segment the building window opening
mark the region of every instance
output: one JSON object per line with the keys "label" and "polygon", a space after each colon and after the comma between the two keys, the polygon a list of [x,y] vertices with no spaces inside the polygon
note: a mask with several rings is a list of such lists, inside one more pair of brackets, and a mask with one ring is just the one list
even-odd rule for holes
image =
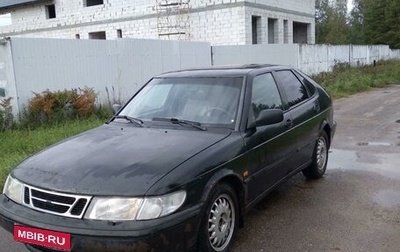
{"label": "building window opening", "polygon": [[269,44],[273,44],[278,43],[278,32],[277,34],[278,19],[268,18],[268,42]]}
{"label": "building window opening", "polygon": [[261,42],[261,17],[259,16],[252,16],[252,22],[251,20],[252,28],[252,44],[260,44]]}
{"label": "building window opening", "polygon": [[12,25],[11,13],[7,13],[5,14],[1,14],[0,17],[0,27],[3,26],[7,26]]}
{"label": "building window opening", "polygon": [[54,5],[49,5],[45,6],[46,10],[46,17],[47,19],[51,19],[56,18],[56,14],[55,5],[53,4]]}
{"label": "building window opening", "polygon": [[91,6],[100,5],[104,4],[104,1],[102,0],[84,0],[84,6],[87,7]]}
{"label": "building window opening", "polygon": [[284,43],[287,44],[289,43],[289,39],[288,37],[289,33],[288,20],[284,20]]}
{"label": "building window opening", "polygon": [[306,23],[297,22],[293,22],[293,43],[301,44],[305,44],[309,42],[308,40],[309,36],[309,28],[310,24]]}
{"label": "building window opening", "polygon": [[117,29],[117,38],[122,38],[122,30],[121,29]]}
{"label": "building window opening", "polygon": [[98,31],[100,32],[95,32],[89,33],[89,39],[93,39],[104,40],[106,39],[106,35],[105,31]]}

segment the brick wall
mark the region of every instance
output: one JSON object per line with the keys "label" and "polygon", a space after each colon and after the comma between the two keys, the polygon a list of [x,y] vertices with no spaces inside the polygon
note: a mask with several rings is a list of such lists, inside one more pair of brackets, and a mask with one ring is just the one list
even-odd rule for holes
{"label": "brick wall", "polygon": [[[90,32],[105,31],[108,40],[117,38],[117,30],[121,29],[123,37],[140,38],[158,38],[156,0],[104,0],[104,4],[84,8],[83,0],[54,0],[56,12],[56,18],[47,20],[46,6],[42,4],[30,5],[13,9],[11,13],[13,25],[0,27],[0,36],[31,37],[68,38],[74,39],[78,33],[80,38],[87,39]],[[189,39],[195,41],[208,41],[215,45],[251,44],[252,33],[251,16],[256,15],[261,16],[261,24],[259,28],[261,43],[268,43],[267,20],[271,18],[278,19],[276,34],[278,43],[284,43],[283,20],[288,20],[288,29],[289,43],[293,40],[292,21],[309,23],[311,26],[309,34],[309,43],[314,43],[314,20],[315,0],[202,0],[191,0],[188,27]],[[11,10],[4,10],[4,14]]]}

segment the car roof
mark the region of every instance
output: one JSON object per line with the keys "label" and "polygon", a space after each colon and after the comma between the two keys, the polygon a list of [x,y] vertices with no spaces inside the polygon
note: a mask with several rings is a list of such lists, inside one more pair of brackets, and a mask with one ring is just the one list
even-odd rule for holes
{"label": "car roof", "polygon": [[184,77],[233,77],[244,76],[250,74],[255,71],[259,72],[261,70],[289,69],[290,67],[276,65],[260,64],[248,64],[246,65],[238,65],[218,66],[203,68],[186,69],[182,70],[167,72],[156,76],[156,78],[163,78]]}

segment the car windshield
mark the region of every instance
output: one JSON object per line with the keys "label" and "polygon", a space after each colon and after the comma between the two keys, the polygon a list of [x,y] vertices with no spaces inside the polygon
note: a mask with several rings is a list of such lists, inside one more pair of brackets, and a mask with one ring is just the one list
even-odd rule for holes
{"label": "car windshield", "polygon": [[233,127],[236,120],[241,89],[243,82],[243,77],[221,77],[211,78],[191,77],[189,78],[154,78],[135,96],[119,114],[121,116],[128,116],[134,118],[139,118],[144,121],[161,121],[161,119],[175,119],[197,122],[202,125],[217,126],[224,126]]}

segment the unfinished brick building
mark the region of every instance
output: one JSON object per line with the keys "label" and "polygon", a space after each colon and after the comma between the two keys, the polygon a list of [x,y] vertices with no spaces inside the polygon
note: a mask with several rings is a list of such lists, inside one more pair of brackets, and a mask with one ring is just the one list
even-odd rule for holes
{"label": "unfinished brick building", "polygon": [[0,23],[0,36],[92,39],[143,38],[178,39],[196,41],[207,41],[214,45],[272,44],[315,43],[315,0],[133,0],[1,0],[0,5],[0,20],[7,20]]}

